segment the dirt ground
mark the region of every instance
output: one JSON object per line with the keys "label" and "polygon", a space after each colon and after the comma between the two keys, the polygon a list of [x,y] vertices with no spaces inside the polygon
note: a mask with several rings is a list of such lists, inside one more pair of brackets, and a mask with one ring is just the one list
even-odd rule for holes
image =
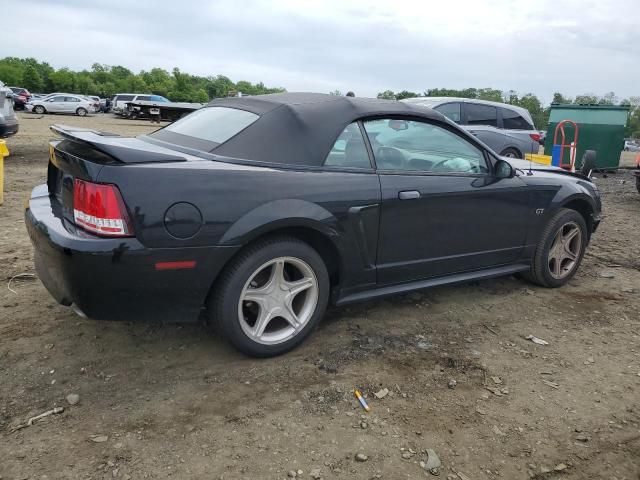
{"label": "dirt ground", "polygon": [[[240,355],[200,325],[101,322],[82,319],[67,308],[57,305],[36,278],[19,274],[34,274],[32,251],[23,222],[23,205],[32,187],[45,181],[50,123],[67,123],[131,135],[152,130],[146,122],[119,120],[105,114],[86,118],[21,115],[21,132],[7,142],[12,154],[5,161],[5,203],[0,208],[0,469],[1,479],[133,479],[144,478],[215,479],[353,478],[416,479],[432,477],[421,466],[427,448],[436,451],[442,463],[439,479],[640,479],[640,245],[640,197],[627,170],[597,180],[604,197],[605,217],[574,280],[563,289],[540,289],[513,277],[431,290],[329,311],[322,325],[302,347],[276,359],[256,360]],[[14,432],[13,428],[56,406],[65,409]],[[365,414],[352,394],[357,387],[366,394],[372,411]],[[532,334],[550,343],[544,347],[524,338]],[[71,406],[65,397],[78,393],[80,402]],[[385,387],[390,391],[382,400],[372,395]]]}

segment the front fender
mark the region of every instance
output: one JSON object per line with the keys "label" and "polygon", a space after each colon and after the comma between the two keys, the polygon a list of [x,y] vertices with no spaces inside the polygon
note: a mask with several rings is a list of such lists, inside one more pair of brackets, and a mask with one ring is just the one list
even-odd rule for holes
{"label": "front fender", "polygon": [[335,216],[323,207],[308,201],[297,199],[283,199],[269,202],[253,209],[245,214],[230,226],[221,238],[219,245],[242,245],[268,232],[287,227],[309,227],[335,239],[338,235],[338,222]]}

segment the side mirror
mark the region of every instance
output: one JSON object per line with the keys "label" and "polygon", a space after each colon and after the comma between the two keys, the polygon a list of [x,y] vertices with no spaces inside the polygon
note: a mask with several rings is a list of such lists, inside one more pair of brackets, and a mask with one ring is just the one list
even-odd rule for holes
{"label": "side mirror", "polygon": [[592,150],[586,150],[582,158],[582,164],[580,169],[580,173],[586,177],[590,178],[592,170],[594,170],[596,166],[596,151]]}
{"label": "side mirror", "polygon": [[517,172],[510,163],[504,160],[498,160],[495,166],[495,178],[513,178]]}

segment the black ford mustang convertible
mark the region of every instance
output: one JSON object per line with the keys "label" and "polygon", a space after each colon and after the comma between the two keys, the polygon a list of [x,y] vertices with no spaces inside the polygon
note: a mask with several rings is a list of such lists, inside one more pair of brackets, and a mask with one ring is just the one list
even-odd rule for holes
{"label": "black ford mustang convertible", "polygon": [[253,356],[281,354],[302,342],[319,322],[329,302],[337,305],[444,284],[518,273],[545,287],[561,287],[575,274],[590,238],[600,221],[600,195],[587,176],[500,157],[436,111],[400,102],[294,93],[217,100],[155,133],[134,138],[63,126],[51,127],[63,140],[51,142],[47,184],[34,188],[26,210],[26,224],[35,249],[36,270],[43,283],[56,300],[93,319],[132,319],[196,320],[205,312],[237,348]]}

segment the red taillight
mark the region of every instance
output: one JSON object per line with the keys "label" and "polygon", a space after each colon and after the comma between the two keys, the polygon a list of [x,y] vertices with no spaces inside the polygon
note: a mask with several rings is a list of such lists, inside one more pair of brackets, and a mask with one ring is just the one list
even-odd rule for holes
{"label": "red taillight", "polygon": [[104,236],[115,236],[119,237],[132,236],[133,232],[127,211],[117,186],[110,184],[98,184],[86,181],[75,179],[74,184],[74,217],[76,225],[80,226],[86,230]]}
{"label": "red taillight", "polygon": [[537,142],[539,142],[541,138],[541,135],[537,133],[531,133],[530,135],[531,139]]}

